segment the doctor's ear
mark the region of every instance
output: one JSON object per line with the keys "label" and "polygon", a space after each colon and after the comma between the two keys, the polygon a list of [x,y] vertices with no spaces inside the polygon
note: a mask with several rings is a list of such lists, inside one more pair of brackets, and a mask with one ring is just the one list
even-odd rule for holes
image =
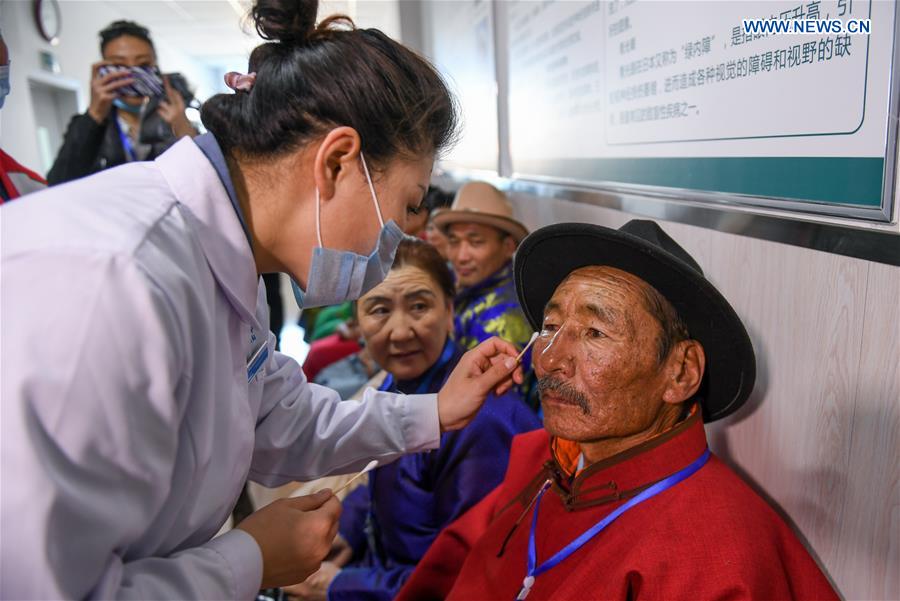
{"label": "doctor's ear", "polygon": [[361,140],[359,134],[354,128],[343,126],[334,129],[327,133],[322,139],[314,160],[314,179],[322,200],[329,200],[335,195],[338,184],[354,169],[361,169],[358,163],[361,149]]}

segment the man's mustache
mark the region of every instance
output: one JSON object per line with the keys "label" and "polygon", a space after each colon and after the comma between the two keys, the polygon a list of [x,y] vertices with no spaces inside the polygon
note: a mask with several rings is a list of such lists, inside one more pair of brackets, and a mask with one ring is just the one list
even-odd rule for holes
{"label": "man's mustache", "polygon": [[585,395],[575,388],[557,377],[552,376],[548,376],[538,379],[537,389],[541,396],[548,392],[565,401],[578,405],[582,410],[585,415],[590,415],[590,406]]}

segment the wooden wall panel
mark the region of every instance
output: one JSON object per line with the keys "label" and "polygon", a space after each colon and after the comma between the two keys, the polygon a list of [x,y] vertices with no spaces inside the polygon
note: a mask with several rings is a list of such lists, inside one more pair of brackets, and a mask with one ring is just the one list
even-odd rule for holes
{"label": "wooden wall panel", "polygon": [[[711,446],[779,510],[794,526],[842,594],[849,599],[900,599],[900,380],[900,268],[665,221],[662,227],[693,255],[745,321],[757,351],[759,376],[752,400],[734,416],[707,428]],[[530,227],[565,221],[585,221],[616,228],[634,216],[622,212],[565,201],[518,195],[512,197],[520,218]]]}
{"label": "wooden wall panel", "polygon": [[836,580],[853,584],[847,589],[848,597],[887,599],[900,599],[900,268],[871,263],[869,271],[862,346],[859,358],[856,399],[852,421],[852,439],[849,451],[850,472],[843,502],[842,518],[835,533],[838,548],[834,562]]}
{"label": "wooden wall panel", "polygon": [[864,262],[833,255],[745,238],[731,243],[719,241],[711,270],[725,295],[729,298],[749,328],[757,350],[760,382],[752,402],[731,418],[710,428],[713,448],[753,482],[789,516],[837,583],[840,579],[835,562],[840,544],[836,536],[841,521],[850,468],[849,459],[862,332],[868,266]]}

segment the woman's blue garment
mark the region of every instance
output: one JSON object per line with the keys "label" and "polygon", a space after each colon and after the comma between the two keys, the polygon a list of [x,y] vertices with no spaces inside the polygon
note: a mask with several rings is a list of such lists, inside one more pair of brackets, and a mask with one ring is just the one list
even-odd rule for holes
{"label": "woman's blue garment", "polygon": [[[328,600],[392,600],[440,531],[484,497],[502,481],[506,470],[512,436],[542,427],[540,421],[517,393],[511,392],[499,397],[490,395],[474,421],[462,430],[442,434],[440,449],[405,456],[370,473],[369,485],[353,491],[344,501],[339,531],[354,550],[354,561],[338,574],[328,590]],[[407,393],[437,392],[462,355],[462,351],[449,339],[441,359],[416,381],[386,382],[392,390]]]}

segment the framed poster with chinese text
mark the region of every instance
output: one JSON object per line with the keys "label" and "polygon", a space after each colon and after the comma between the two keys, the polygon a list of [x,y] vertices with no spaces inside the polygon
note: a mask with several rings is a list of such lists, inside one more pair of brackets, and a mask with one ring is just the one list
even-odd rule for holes
{"label": "framed poster with chinese text", "polygon": [[[518,0],[507,3],[510,152],[514,179],[575,183],[595,188],[687,197],[695,201],[755,206],[881,222],[891,221],[896,158],[898,78],[892,78],[892,65],[897,53],[898,5],[890,0],[779,0],[767,2],[721,1],[672,2],[655,0],[553,1]],[[760,29],[762,22],[798,22],[787,32]]]}

